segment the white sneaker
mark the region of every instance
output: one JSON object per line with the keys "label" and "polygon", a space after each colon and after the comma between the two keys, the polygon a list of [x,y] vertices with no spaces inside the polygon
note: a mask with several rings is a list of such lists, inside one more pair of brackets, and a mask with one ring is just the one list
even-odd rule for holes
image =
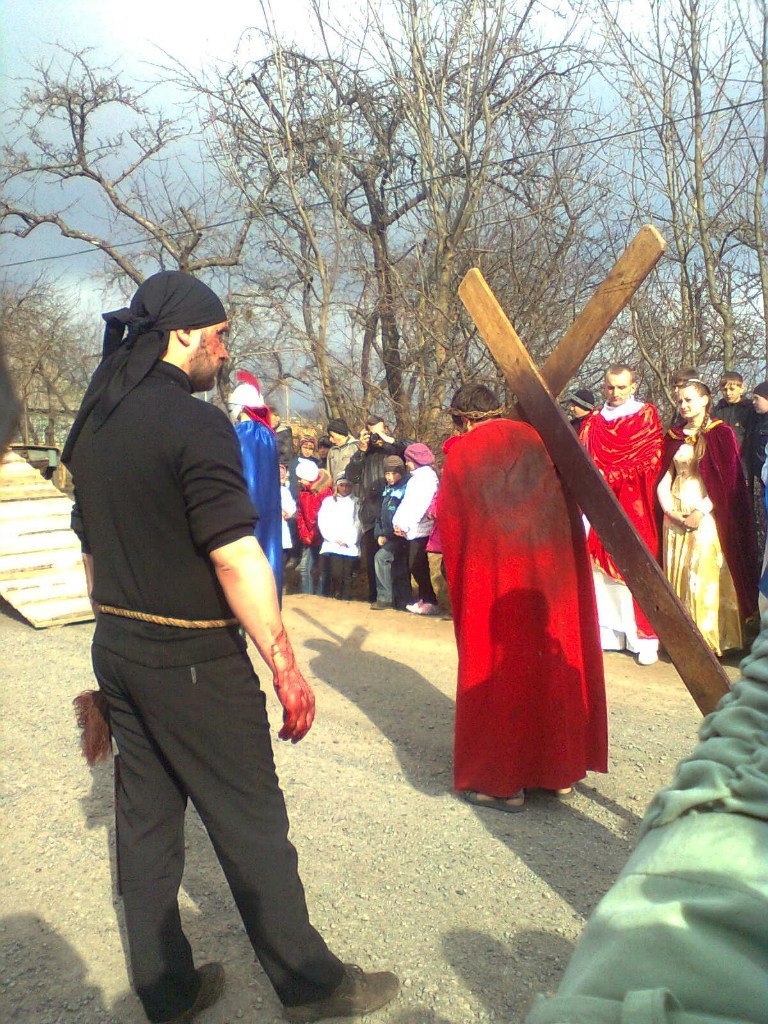
{"label": "white sneaker", "polygon": [[638,655],[638,664],[642,666],[648,666],[658,662],[658,655],[657,651],[641,651]]}
{"label": "white sneaker", "polygon": [[423,602],[419,614],[429,616],[439,615],[439,609],[437,605],[426,602]]}
{"label": "white sneaker", "polygon": [[423,602],[420,599],[419,601],[406,605],[406,610],[414,614],[421,614]]}

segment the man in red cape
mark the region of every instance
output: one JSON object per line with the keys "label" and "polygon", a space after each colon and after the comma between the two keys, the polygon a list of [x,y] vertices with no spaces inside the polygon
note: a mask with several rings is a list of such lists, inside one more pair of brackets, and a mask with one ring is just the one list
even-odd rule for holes
{"label": "man in red cape", "polygon": [[[663,440],[658,412],[654,405],[637,401],[634,396],[637,388],[632,368],[624,364],[613,364],[606,369],[603,391],[606,401],[603,407],[585,418],[579,436],[619,501],[628,518],[655,558],[660,561],[659,538],[656,511],[656,486],[659,480]],[[638,662],[644,666],[658,661],[658,639],[646,617],[632,597],[616,565],[593,529],[587,538],[594,569],[594,581],[600,627],[600,639],[603,650],[627,650],[638,655]]]}
{"label": "man in red cape", "polygon": [[437,511],[459,655],[456,713],[454,787],[471,803],[505,811],[522,809],[525,788],[546,788],[564,795],[588,770],[607,771],[607,732],[603,669],[591,573],[582,523],[577,508],[568,500],[539,435],[528,425],[499,418],[498,398],[484,386],[466,385],[455,394],[451,411],[462,433],[448,448],[438,496]]}

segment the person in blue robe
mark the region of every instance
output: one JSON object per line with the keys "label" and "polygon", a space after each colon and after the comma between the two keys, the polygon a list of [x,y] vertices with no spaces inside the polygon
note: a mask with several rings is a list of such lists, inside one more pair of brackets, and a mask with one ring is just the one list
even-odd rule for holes
{"label": "person in blue robe", "polygon": [[279,602],[282,598],[283,574],[282,536],[282,517],[278,447],[276,436],[270,425],[270,414],[263,398],[258,380],[244,370],[237,373],[238,384],[229,398],[228,404],[240,446],[244,478],[252,501],[258,514],[255,534],[273,570]]}

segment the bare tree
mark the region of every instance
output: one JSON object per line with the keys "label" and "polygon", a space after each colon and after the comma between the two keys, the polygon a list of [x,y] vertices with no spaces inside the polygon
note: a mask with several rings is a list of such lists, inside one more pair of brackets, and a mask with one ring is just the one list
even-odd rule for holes
{"label": "bare tree", "polygon": [[[233,216],[232,195],[227,195],[215,163],[201,156],[194,127],[185,118],[170,118],[150,105],[150,88],[140,91],[129,87],[112,70],[95,66],[90,51],[59,50],[50,62],[36,66],[33,82],[24,89],[17,108],[10,113],[17,125],[15,137],[3,148],[3,168],[0,178],[0,233],[25,238],[45,224],[54,227],[64,237],[84,242],[105,255],[111,266],[137,284],[143,280],[147,266],[198,271],[238,265],[256,212],[252,207]],[[92,228],[100,219],[105,227],[100,232]]]}
{"label": "bare tree", "polygon": [[100,345],[94,330],[83,322],[72,295],[41,277],[31,284],[0,289],[0,336],[9,372],[20,406],[19,432],[23,443],[61,444],[72,422],[88,380],[97,362]]}
{"label": "bare tree", "polygon": [[[519,294],[537,292],[556,310],[563,284],[574,307],[573,287],[583,287],[583,274],[563,272],[559,265],[576,254],[584,217],[586,173],[579,179],[579,159],[555,158],[547,151],[573,113],[582,59],[573,48],[542,47],[529,26],[531,5],[448,0],[437,8],[423,0],[393,0],[385,16],[371,3],[359,34],[335,35],[329,18],[316,11],[320,55],[286,51],[272,38],[269,56],[234,68],[207,85],[207,101],[220,146],[227,149],[231,178],[246,196],[263,197],[266,276],[275,295],[282,272],[283,295],[302,303],[304,336],[329,411],[386,403],[403,433],[430,431],[444,404],[445,393],[476,361],[467,352],[477,347],[460,311],[456,288],[466,267],[483,260],[483,246],[494,245],[523,262],[535,245],[540,259],[529,277],[517,270]],[[337,350],[329,333],[344,341],[345,376],[334,366]],[[541,152],[529,161],[514,159],[521,140]]]}
{"label": "bare tree", "polygon": [[[758,268],[760,300],[764,322],[768,322],[768,164],[768,0],[745,0],[745,4],[734,4],[734,11],[751,58],[751,63],[758,88],[762,121],[762,132],[750,116],[739,115],[746,144],[745,157],[752,170],[747,176],[752,185],[745,198],[748,203],[743,220],[734,227],[740,241],[754,252]],[[768,328],[764,332],[764,362],[768,368]]]}
{"label": "bare tree", "polygon": [[[766,143],[759,116],[766,97],[765,42],[755,41],[755,17],[745,2],[734,6],[740,17],[726,18],[719,7],[704,0],[651,0],[649,27],[629,33],[616,6],[602,5],[608,49],[607,74],[624,107],[627,126],[638,130],[633,140],[623,138],[609,149],[615,183],[624,179],[624,219],[631,229],[652,218],[671,243],[668,260],[654,277],[647,293],[633,301],[633,327],[640,352],[652,371],[661,396],[671,398],[667,384],[670,371],[683,364],[699,365],[713,375],[738,364],[746,370],[755,365],[757,339],[765,334],[765,310],[751,301],[766,262],[764,234]],[[759,18],[765,19],[764,0],[759,0]]]}

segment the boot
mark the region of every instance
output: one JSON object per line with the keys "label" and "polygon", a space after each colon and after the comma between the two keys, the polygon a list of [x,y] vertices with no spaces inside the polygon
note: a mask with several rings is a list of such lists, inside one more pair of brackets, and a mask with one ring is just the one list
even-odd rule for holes
{"label": "boot", "polygon": [[396,976],[390,972],[365,973],[358,965],[344,964],[344,977],[333,993],[317,1001],[284,1008],[284,1015],[289,1021],[304,1022],[312,1022],[335,1017],[352,1017],[361,1016],[380,1008],[393,999],[399,990],[399,982]]}
{"label": "boot", "polygon": [[220,997],[224,987],[225,974],[223,966],[219,963],[213,962],[204,965],[195,971],[200,981],[200,987],[193,1003],[187,1010],[171,1019],[165,1024],[188,1024],[199,1014],[214,1004]]}

